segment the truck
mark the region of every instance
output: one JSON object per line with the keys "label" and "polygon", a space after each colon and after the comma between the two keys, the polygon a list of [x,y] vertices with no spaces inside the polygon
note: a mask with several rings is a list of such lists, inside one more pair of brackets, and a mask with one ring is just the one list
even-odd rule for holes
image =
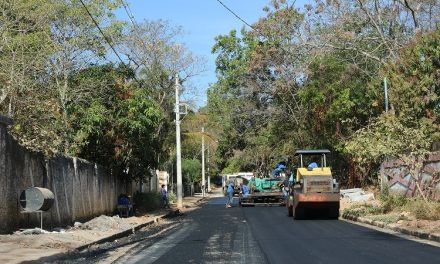
{"label": "truck", "polygon": [[253,173],[251,172],[237,172],[239,173],[228,174],[223,177],[223,192],[226,197],[227,195],[227,187],[226,187],[228,183],[232,182],[234,186],[234,196],[239,195],[240,191],[241,191],[240,186],[241,183],[246,184],[250,181],[251,181],[253,177]]}
{"label": "truck", "polygon": [[[331,153],[328,149],[320,149],[316,150],[297,150],[294,155],[299,157],[300,165],[297,169],[296,173],[296,177],[289,187],[289,196],[286,205],[288,212],[288,216],[293,216],[294,219],[303,219],[309,217],[322,217],[334,219],[338,219],[339,215],[340,201],[340,197],[339,186],[332,174],[331,168],[327,166],[326,155]],[[304,156],[320,156],[320,162],[321,166],[314,162],[308,166],[304,166]]]}
{"label": "truck", "polygon": [[255,178],[255,177],[249,181],[248,186],[250,193],[247,195],[240,194],[239,198],[239,202],[240,206],[253,206],[257,205],[274,206],[280,206],[285,204],[285,198],[283,194],[281,189],[284,178],[280,177]]}

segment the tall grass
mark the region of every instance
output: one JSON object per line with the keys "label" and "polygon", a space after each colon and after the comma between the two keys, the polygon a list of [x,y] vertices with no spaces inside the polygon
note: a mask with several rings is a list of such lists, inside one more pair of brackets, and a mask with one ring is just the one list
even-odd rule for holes
{"label": "tall grass", "polygon": [[397,214],[404,212],[409,212],[415,219],[426,220],[440,220],[440,202],[430,201],[426,202],[420,197],[411,198],[398,194],[389,192],[386,188],[379,196],[381,202],[380,205],[362,204],[356,204],[344,210],[344,214],[348,214],[356,216],[377,215],[382,215],[389,214],[393,212]]}
{"label": "tall grass", "polygon": [[433,202],[431,201],[427,202],[421,199],[413,199],[408,202],[404,208],[406,210],[410,212],[416,219],[427,220],[440,220],[440,203],[438,202]]}
{"label": "tall grass", "polygon": [[382,194],[380,195],[380,199],[382,203],[381,205],[382,209],[382,213],[388,213],[393,211],[404,206],[408,203],[409,199],[403,195],[399,194],[395,194],[390,193],[386,194]]}

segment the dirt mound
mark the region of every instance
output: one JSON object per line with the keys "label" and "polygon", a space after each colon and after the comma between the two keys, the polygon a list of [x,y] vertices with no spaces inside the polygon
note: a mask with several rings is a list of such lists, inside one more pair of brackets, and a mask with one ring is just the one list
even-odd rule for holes
{"label": "dirt mound", "polygon": [[80,228],[84,230],[96,230],[100,231],[119,230],[125,230],[134,227],[134,224],[129,222],[125,219],[121,218],[117,215],[112,217],[104,215],[95,218],[83,224],[82,224]]}

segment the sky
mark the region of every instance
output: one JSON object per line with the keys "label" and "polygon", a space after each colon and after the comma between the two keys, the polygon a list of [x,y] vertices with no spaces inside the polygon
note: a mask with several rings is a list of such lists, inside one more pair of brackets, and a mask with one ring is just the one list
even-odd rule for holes
{"label": "sky", "polygon": [[[185,33],[176,40],[183,44],[194,54],[205,58],[207,63],[205,72],[193,78],[192,82],[196,89],[196,95],[194,99],[197,106],[201,106],[206,105],[206,91],[210,83],[216,83],[215,66],[215,55],[210,52],[215,42],[214,38],[219,35],[227,34],[233,29],[240,31],[245,24],[237,18],[226,9],[216,0],[126,0],[136,21],[141,23],[144,19],[151,20],[156,20],[160,19],[168,21],[173,26],[181,26]],[[227,6],[249,24],[252,24],[265,14],[263,9],[271,0],[220,0]],[[115,13],[118,19],[128,20],[128,17],[122,8]],[[305,0],[296,0],[296,7],[302,7]]]}

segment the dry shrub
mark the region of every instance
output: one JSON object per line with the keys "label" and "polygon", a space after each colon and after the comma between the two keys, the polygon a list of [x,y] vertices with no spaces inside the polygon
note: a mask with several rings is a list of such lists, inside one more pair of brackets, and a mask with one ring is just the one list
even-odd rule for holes
{"label": "dry shrub", "polygon": [[401,194],[395,193],[390,192],[389,188],[386,188],[380,193],[379,197],[381,201],[381,206],[383,210],[383,213],[388,213],[400,208],[404,206],[408,203],[409,199],[405,196]]}
{"label": "dry shrub", "polygon": [[406,204],[406,209],[412,213],[416,218],[416,219],[425,220],[440,220],[440,203],[438,202],[427,202],[423,200],[419,199],[416,199],[412,200]]}

